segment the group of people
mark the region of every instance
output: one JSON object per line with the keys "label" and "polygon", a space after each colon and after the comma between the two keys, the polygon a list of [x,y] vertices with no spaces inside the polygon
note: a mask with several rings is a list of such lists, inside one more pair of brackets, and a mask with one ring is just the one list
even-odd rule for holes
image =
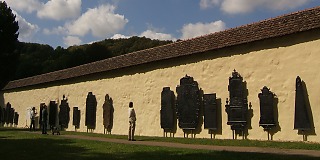
{"label": "group of people", "polygon": [[[48,114],[47,107],[45,104],[44,106],[41,113],[41,122],[42,134],[47,134],[47,126]],[[30,118],[31,122],[30,127],[30,131],[33,131],[31,130],[35,131],[35,118],[37,114],[37,112],[35,108],[36,107],[33,107],[30,113]]]}
{"label": "group of people", "polygon": [[[131,141],[135,141],[134,137],[136,122],[136,115],[135,111],[133,107],[133,102],[130,102],[129,104],[129,108],[128,112],[129,116],[129,127],[128,140]],[[47,134],[47,122],[48,114],[47,107],[45,104],[42,110],[42,117],[41,121],[42,129],[42,134]],[[30,131],[35,131],[35,118],[37,114],[35,107],[33,107],[30,114],[31,123],[30,126]]]}

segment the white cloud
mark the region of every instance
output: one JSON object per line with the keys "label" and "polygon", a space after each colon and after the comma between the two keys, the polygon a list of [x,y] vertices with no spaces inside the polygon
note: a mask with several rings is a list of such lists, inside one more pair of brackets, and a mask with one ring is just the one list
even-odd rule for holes
{"label": "white cloud", "polygon": [[149,30],[147,30],[143,32],[139,35],[142,37],[144,36],[144,37],[152,39],[165,40],[176,40],[173,36],[169,34],[161,33],[155,31]]}
{"label": "white cloud", "polygon": [[201,9],[205,9],[213,7],[219,4],[220,2],[220,0],[200,0],[200,7]]}
{"label": "white cloud", "polygon": [[255,10],[258,8],[266,8],[272,10],[281,10],[292,9],[301,6],[313,0],[223,0],[221,4],[221,10],[229,14],[247,13]]}
{"label": "white cloud", "polygon": [[75,36],[65,36],[67,37],[63,37],[64,44],[67,46],[79,45],[83,42],[82,41],[79,37]]}
{"label": "white cloud", "polygon": [[65,27],[59,26],[58,27],[51,29],[52,30],[45,28],[44,30],[43,28],[43,33],[46,35],[62,35],[67,33],[67,29]]}
{"label": "white cloud", "polygon": [[220,21],[217,21],[209,23],[199,23],[201,22],[194,24],[190,23],[183,26],[182,30],[181,28],[182,35],[181,39],[185,39],[192,38],[203,35],[216,32],[221,31],[226,29],[226,25],[223,21],[219,20]]}
{"label": "white cloud", "polygon": [[37,13],[37,15],[39,18],[48,19],[60,20],[78,17],[81,13],[81,4],[82,4],[81,0],[51,0],[44,4],[43,6]]}
{"label": "white cloud", "polygon": [[19,35],[18,40],[21,41],[25,42],[29,42],[33,41],[32,39],[37,32],[38,32],[39,28],[36,24],[32,24],[28,22],[22,17],[13,10],[13,14],[17,15],[16,16],[16,20],[18,21],[19,29]]}
{"label": "white cloud", "polygon": [[128,23],[128,19],[127,19],[122,15],[116,14],[114,13],[115,7],[115,6],[107,4],[108,5],[102,5],[96,8],[88,9],[89,10],[76,20],[66,25],[66,27],[71,35],[83,36],[91,32],[93,36],[103,38],[111,35],[116,33],[124,28],[124,26]]}
{"label": "white cloud", "polygon": [[132,36],[127,36],[120,34],[116,34],[112,36],[111,39],[126,39],[131,37]]}
{"label": "white cloud", "polygon": [[38,0],[6,0],[7,4],[13,9],[17,11],[30,13],[34,11],[36,11],[42,7],[42,3]]}

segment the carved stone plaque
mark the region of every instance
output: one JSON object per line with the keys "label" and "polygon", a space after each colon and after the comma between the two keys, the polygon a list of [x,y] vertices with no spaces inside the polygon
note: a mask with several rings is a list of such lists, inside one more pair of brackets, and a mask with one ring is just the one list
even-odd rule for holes
{"label": "carved stone plaque", "polygon": [[50,128],[56,126],[57,111],[58,109],[56,101],[50,101],[49,106],[49,122]]}
{"label": "carved stone plaque", "polygon": [[10,113],[8,114],[10,114],[9,118],[9,122],[10,124],[14,124],[14,115],[15,109],[14,108],[10,108]]}
{"label": "carved stone plaque", "polygon": [[68,126],[70,119],[70,109],[69,105],[67,101],[69,100],[63,95],[63,100],[62,98],[61,103],[59,107],[60,108],[59,117],[59,126],[60,124],[62,128],[68,128]]}
{"label": "carved stone plaque", "polygon": [[106,94],[105,99],[105,101],[103,105],[103,122],[104,128],[108,130],[108,131],[112,131],[111,130],[113,126],[113,112],[114,114],[113,102],[112,98],[110,98],[108,94]]}
{"label": "carved stone plaque", "polygon": [[40,103],[40,107],[39,118],[39,126],[42,127],[42,112],[45,106],[45,103]]}
{"label": "carved stone plaque", "polygon": [[73,126],[74,124],[75,128],[79,128],[80,126],[80,109],[79,111],[78,107],[73,107]]}
{"label": "carved stone plaque", "polygon": [[216,99],[216,95],[215,93],[213,94],[204,94],[203,96],[204,114],[204,127],[205,129],[216,130],[218,129],[217,116],[217,106]]}
{"label": "carved stone plaque", "polygon": [[96,121],[96,113],[97,101],[95,95],[92,94],[92,92],[89,92],[86,99],[86,112],[85,125],[86,125],[88,129],[95,129]]}
{"label": "carved stone plaque", "polygon": [[229,85],[228,87],[230,99],[230,103],[228,105],[228,100],[226,106],[226,111],[228,115],[228,120],[227,124],[230,125],[232,130],[243,130],[247,123],[247,116],[248,108],[247,99],[245,95],[245,88],[244,84],[243,79],[239,73],[234,70],[233,74],[232,72],[232,77],[229,77]]}
{"label": "carved stone plaque", "polygon": [[14,124],[17,125],[18,125],[19,115],[17,112],[14,112]]}
{"label": "carved stone plaque", "polygon": [[11,108],[11,104],[8,102],[6,106],[5,113],[5,123],[8,125],[10,122],[10,118]]}
{"label": "carved stone plaque", "polygon": [[297,76],[296,81],[296,85],[295,104],[295,112],[294,125],[294,129],[299,130],[310,130],[311,128],[310,118],[307,111],[307,106],[305,93],[305,89],[303,85],[303,83],[300,77],[298,76]]}
{"label": "carved stone plaque", "polygon": [[260,102],[260,117],[259,126],[262,126],[265,130],[269,130],[276,125],[275,121],[274,112],[274,95],[265,85],[262,90],[261,88],[261,93],[258,94],[258,95]]}
{"label": "carved stone plaque", "polygon": [[185,129],[194,129],[198,126],[199,120],[199,114],[202,98],[201,100],[200,90],[197,82],[193,80],[193,78],[187,75],[186,76],[180,79],[180,85],[176,87],[177,97],[177,102],[176,107],[177,115],[179,122],[178,124],[180,128]]}
{"label": "carved stone plaque", "polygon": [[161,93],[161,105],[160,116],[160,120],[161,128],[165,129],[166,130],[172,130],[174,127],[174,115],[175,97],[174,92],[170,90],[170,87],[164,87],[162,92]]}
{"label": "carved stone plaque", "polygon": [[0,123],[2,123],[3,125],[4,119],[4,107],[3,109],[0,105]]}

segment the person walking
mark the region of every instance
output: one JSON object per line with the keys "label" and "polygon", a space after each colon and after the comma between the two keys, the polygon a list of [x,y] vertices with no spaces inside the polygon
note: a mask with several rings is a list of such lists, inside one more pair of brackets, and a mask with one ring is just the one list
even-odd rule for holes
{"label": "person walking", "polygon": [[35,118],[37,113],[35,107],[32,107],[32,109],[30,113],[30,118],[31,122],[30,127],[30,131],[33,131],[31,130],[35,131]]}
{"label": "person walking", "polygon": [[128,140],[131,141],[135,141],[134,136],[136,121],[136,115],[135,111],[133,107],[133,102],[130,102],[129,105],[128,114],[129,112],[129,129]]}
{"label": "person walking", "polygon": [[45,104],[44,107],[42,111],[42,134],[47,134],[47,124],[48,114],[47,107]]}

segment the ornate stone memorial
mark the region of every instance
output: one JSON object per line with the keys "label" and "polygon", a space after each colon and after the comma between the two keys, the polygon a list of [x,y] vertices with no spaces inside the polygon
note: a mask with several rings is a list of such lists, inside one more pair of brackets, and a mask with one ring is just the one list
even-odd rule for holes
{"label": "ornate stone memorial", "polygon": [[296,85],[295,104],[295,110],[294,125],[294,129],[297,130],[305,131],[307,130],[311,130],[311,127],[310,118],[308,114],[307,107],[306,98],[307,98],[305,94],[305,89],[303,86],[303,82],[299,76],[297,76],[296,81]]}
{"label": "ornate stone memorial", "polygon": [[4,121],[4,110],[0,105],[0,124],[3,125]]}
{"label": "ornate stone memorial", "polygon": [[39,125],[41,129],[42,126],[42,112],[45,106],[45,103],[40,103],[40,107],[39,118]]}
{"label": "ornate stone memorial", "polygon": [[14,123],[14,115],[15,109],[14,108],[10,108],[10,112],[9,115],[10,113],[9,120],[9,124],[13,125]]}
{"label": "ornate stone memorial", "polygon": [[96,117],[97,101],[95,95],[94,96],[92,92],[89,92],[86,99],[86,113],[85,124],[87,127],[87,129],[95,129],[96,123]]}
{"label": "ornate stone memorial", "polygon": [[61,103],[59,107],[60,111],[59,112],[59,124],[61,127],[62,128],[68,128],[69,120],[70,122],[70,108],[68,102],[67,103],[68,99],[64,96],[66,95],[63,95],[63,100],[62,98]]}
{"label": "ornate stone memorial", "polygon": [[10,117],[11,109],[11,104],[8,102],[6,106],[5,113],[5,122],[8,126],[10,122],[11,117],[10,119],[11,115]]}
{"label": "ornate stone memorial", "polygon": [[78,108],[79,107],[73,107],[73,124],[75,127],[75,129],[78,129],[80,126],[80,114],[81,116],[80,111]]}
{"label": "ornate stone memorial", "polygon": [[161,101],[160,120],[160,124],[162,129],[164,129],[164,133],[165,132],[169,131],[170,132],[173,130],[175,121],[175,97],[174,92],[170,90],[170,87],[164,87],[161,93]]}
{"label": "ornate stone memorial", "polygon": [[50,128],[52,128],[56,126],[57,112],[58,109],[56,101],[50,101],[49,106],[49,122]]}
{"label": "ornate stone memorial", "polygon": [[247,98],[245,94],[245,89],[246,89],[244,84],[243,79],[239,73],[235,70],[234,70],[232,74],[232,77],[229,77],[229,84],[228,89],[229,93],[230,101],[227,99],[225,107],[226,107],[226,111],[228,115],[228,120],[227,124],[230,125],[232,130],[236,132],[240,131],[243,132],[247,124],[247,117],[248,107]]}
{"label": "ornate stone memorial", "polygon": [[207,129],[212,130],[216,130],[218,129],[217,116],[217,111],[216,94],[214,93],[212,94],[204,94],[203,97],[204,115],[204,128]]}
{"label": "ornate stone memorial", "polygon": [[276,124],[274,114],[274,100],[275,96],[265,85],[262,90],[261,88],[261,93],[258,94],[258,95],[260,102],[260,117],[259,126],[261,126],[266,130],[268,131],[269,130],[276,126]]}
{"label": "ornate stone memorial", "polygon": [[105,101],[103,105],[103,118],[104,132],[104,134],[106,130],[109,134],[111,134],[111,131],[113,127],[113,112],[114,114],[113,102],[112,98],[110,98],[108,94],[106,94],[105,99]]}
{"label": "ornate stone memorial", "polygon": [[187,75],[186,76],[180,79],[180,83],[181,84],[176,87],[177,97],[176,109],[178,120],[178,124],[181,129],[188,130],[193,130],[197,128],[198,127],[201,102],[202,101],[199,87],[197,82],[192,79],[194,78]]}

